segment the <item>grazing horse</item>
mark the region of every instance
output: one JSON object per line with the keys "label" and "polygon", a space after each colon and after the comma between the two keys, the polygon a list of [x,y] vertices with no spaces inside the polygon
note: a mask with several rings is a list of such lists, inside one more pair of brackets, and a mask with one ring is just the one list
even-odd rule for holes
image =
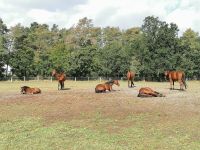
{"label": "grazing horse", "polygon": [[119,82],[117,81],[119,80],[113,80],[106,82],[103,84],[98,84],[95,89],[95,92],[98,93],[106,92],[106,90],[111,91],[112,89],[113,84],[118,85],[116,86],[120,86]]}
{"label": "grazing horse", "polygon": [[[177,81],[180,83],[180,89],[183,90],[183,85],[184,85],[186,90],[187,86],[185,80],[185,73],[182,71],[165,71],[165,73],[164,73],[166,77],[167,78],[168,78],[170,82],[170,89],[175,89],[174,88],[174,82]],[[173,84],[173,88],[172,87]]]}
{"label": "grazing horse", "polygon": [[140,88],[139,92],[138,97],[164,97],[166,96],[162,94],[156,91],[155,91],[148,87],[142,87],[144,88]]}
{"label": "grazing horse", "polygon": [[31,88],[27,86],[23,86],[22,88],[21,86],[21,94],[37,94],[41,93],[41,90],[38,88]]}
{"label": "grazing horse", "polygon": [[64,88],[64,84],[65,78],[66,78],[64,73],[58,74],[60,73],[57,73],[55,69],[52,71],[52,76],[54,76],[58,81],[58,90],[63,90]]}
{"label": "grazing horse", "polygon": [[135,85],[134,84],[133,81],[135,77],[135,73],[129,70],[128,70],[127,74],[128,86],[129,87],[130,87],[129,84],[130,80],[131,82],[131,87]]}

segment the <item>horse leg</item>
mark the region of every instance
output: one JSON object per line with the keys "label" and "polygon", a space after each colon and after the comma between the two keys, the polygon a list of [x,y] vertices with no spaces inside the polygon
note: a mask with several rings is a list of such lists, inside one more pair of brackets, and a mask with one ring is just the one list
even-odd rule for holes
{"label": "horse leg", "polygon": [[63,90],[64,88],[64,80],[63,82]]}
{"label": "horse leg", "polygon": [[61,81],[61,90],[63,90],[63,81]]}
{"label": "horse leg", "polygon": [[62,89],[62,84],[59,80],[58,85],[58,90]]}
{"label": "horse leg", "polygon": [[173,82],[170,78],[170,90],[172,90],[172,86]]}
{"label": "horse leg", "polygon": [[183,83],[180,79],[179,81],[180,86],[180,90],[183,90]]}
{"label": "horse leg", "polygon": [[130,82],[128,78],[128,88],[129,86],[129,82]]}
{"label": "horse leg", "polygon": [[134,84],[132,80],[131,83],[131,87],[135,85]]}

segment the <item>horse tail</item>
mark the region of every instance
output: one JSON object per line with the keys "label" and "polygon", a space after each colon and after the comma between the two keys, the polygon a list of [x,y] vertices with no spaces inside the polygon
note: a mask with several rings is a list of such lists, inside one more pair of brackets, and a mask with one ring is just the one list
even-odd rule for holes
{"label": "horse tail", "polygon": [[185,74],[183,74],[183,76],[182,81],[185,87],[185,89],[187,89],[186,78],[185,79]]}

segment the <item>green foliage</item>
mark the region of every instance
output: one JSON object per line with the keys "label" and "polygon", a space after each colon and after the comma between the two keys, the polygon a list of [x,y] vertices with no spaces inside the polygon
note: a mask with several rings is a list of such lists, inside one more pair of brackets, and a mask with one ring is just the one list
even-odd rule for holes
{"label": "green foliage", "polygon": [[163,72],[166,70],[184,70],[189,78],[200,78],[200,68],[198,64],[200,63],[200,39],[199,34],[190,29],[186,30],[181,37],[178,37],[178,26],[173,23],[167,23],[158,19],[158,17],[149,16],[144,19],[143,25],[140,27],[133,27],[126,30],[121,30],[117,27],[108,27],[102,28],[94,26],[92,20],[85,17],[79,20],[77,24],[68,29],[60,29],[55,23],[50,29],[48,25],[34,22],[28,27],[24,27],[19,24],[8,29],[1,19],[0,22],[0,77],[3,76],[3,65],[11,65],[14,74],[20,77],[25,76],[34,76],[38,75],[45,76],[49,76],[52,69],[56,69],[59,71],[64,71],[69,76],[74,76],[78,77],[83,76],[99,76],[122,77],[125,75],[128,69],[135,71],[141,79],[145,78],[149,80],[164,80]]}

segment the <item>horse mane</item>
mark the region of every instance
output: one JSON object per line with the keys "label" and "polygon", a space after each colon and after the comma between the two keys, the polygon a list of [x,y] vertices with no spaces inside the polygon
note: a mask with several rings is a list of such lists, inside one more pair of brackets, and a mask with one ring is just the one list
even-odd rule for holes
{"label": "horse mane", "polygon": [[110,80],[110,81],[105,82],[105,84],[113,84],[114,82],[114,80]]}
{"label": "horse mane", "polygon": [[25,86],[20,87],[24,89],[30,88],[31,87]]}

